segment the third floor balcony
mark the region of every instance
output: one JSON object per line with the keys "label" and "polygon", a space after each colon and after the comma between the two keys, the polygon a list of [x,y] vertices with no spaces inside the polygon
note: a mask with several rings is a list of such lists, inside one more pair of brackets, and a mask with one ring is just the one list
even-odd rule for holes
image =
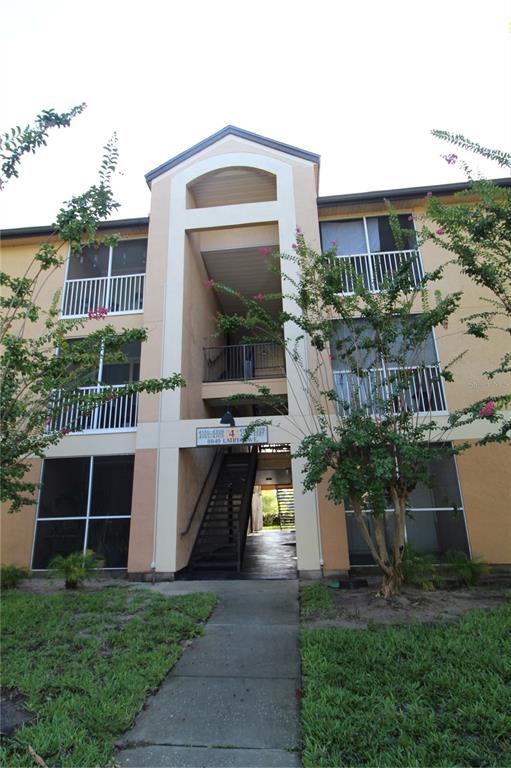
{"label": "third floor balcony", "polygon": [[337,221],[321,221],[322,250],[334,249],[345,268],[340,289],[341,293],[353,293],[356,281],[361,279],[364,289],[375,292],[380,291],[386,280],[393,277],[405,264],[409,264],[409,277],[411,286],[417,286],[424,274],[419,250],[417,246],[413,218],[407,215],[399,215],[398,220],[401,233],[397,240],[388,216],[377,216]]}
{"label": "third floor balcony", "polygon": [[143,312],[146,259],[146,240],[126,240],[120,242],[114,247],[101,246],[97,249],[84,248],[80,254],[72,254],[69,259],[62,299],[62,317],[82,317],[100,308],[105,308],[109,315]]}

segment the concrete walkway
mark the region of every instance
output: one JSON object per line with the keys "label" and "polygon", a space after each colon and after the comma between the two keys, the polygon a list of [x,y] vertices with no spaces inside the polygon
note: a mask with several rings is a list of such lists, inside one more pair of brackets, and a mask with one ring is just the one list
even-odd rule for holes
{"label": "concrete walkway", "polygon": [[211,766],[222,768],[240,767],[289,768],[300,765],[297,690],[300,686],[300,668],[298,644],[298,584],[297,580],[265,581],[176,582],[148,588],[170,595],[210,590],[218,594],[219,602],[206,627],[204,636],[195,640],[171,671],[156,694],[148,700],[148,706],[138,717],[134,727],[120,740],[116,758],[120,766],[134,768],[201,768]]}

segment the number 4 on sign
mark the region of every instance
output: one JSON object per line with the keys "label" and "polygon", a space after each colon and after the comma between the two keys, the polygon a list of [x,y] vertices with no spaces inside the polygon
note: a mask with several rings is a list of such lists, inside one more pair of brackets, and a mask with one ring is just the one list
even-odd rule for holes
{"label": "number 4 on sign", "polygon": [[231,429],[227,434],[227,438],[230,442],[234,442],[239,437],[239,433],[238,430]]}

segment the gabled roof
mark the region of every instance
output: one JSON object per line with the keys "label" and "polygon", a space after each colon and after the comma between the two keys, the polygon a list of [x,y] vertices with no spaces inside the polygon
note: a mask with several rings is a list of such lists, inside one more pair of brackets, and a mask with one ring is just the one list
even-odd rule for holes
{"label": "gabled roof", "polygon": [[163,164],[148,172],[145,176],[146,181],[150,186],[151,181],[163,173],[174,167],[229,135],[234,136],[263,145],[264,146],[308,161],[319,165],[320,159],[319,155],[298,148],[231,125],[227,125],[219,131],[172,158]]}

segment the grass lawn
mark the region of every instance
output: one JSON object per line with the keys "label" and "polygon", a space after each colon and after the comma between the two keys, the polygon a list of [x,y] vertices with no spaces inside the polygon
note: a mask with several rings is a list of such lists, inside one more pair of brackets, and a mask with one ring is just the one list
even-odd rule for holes
{"label": "grass lawn", "polygon": [[505,605],[490,612],[471,611],[456,625],[389,627],[364,630],[336,629],[307,630],[302,633],[301,645],[304,694],[302,705],[304,750],[303,763],[307,768],[321,766],[511,766],[511,606]]}
{"label": "grass lawn", "polygon": [[26,699],[26,707],[37,715],[33,722],[20,728],[2,750],[0,764],[14,768],[18,766],[35,766],[28,752],[28,744],[51,766],[85,767],[104,766],[111,758],[114,742],[130,726],[148,694],[159,685],[169,669],[181,655],[184,641],[202,633],[201,622],[207,619],[216,601],[212,594],[195,594],[170,598],[140,590],[113,587],[95,591],[44,595],[15,591],[2,595],[2,685],[17,689]]}

